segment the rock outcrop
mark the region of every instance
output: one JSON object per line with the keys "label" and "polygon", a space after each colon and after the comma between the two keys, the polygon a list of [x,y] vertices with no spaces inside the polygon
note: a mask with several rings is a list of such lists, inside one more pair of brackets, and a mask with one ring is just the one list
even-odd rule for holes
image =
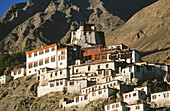
{"label": "rock outcrop", "polygon": [[87,22],[96,24],[97,29],[107,32],[115,29],[119,27],[135,13],[139,10],[148,5],[158,0],[151,0],[147,1],[143,0],[131,0],[131,2],[124,0],[115,1],[109,0],[40,0],[28,0],[28,3],[21,3],[12,5],[8,11],[4,15],[1,19],[0,24],[0,46],[1,50],[6,50],[14,52],[18,51],[27,50],[31,50],[36,48],[40,48],[43,45],[51,44],[54,42],[58,42],[61,40],[62,43],[66,43],[69,42],[70,32],[71,30],[76,28],[81,22],[85,23]]}

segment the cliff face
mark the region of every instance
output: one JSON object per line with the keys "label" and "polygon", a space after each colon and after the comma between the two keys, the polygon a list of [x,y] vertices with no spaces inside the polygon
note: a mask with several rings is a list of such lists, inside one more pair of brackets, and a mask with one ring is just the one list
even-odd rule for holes
{"label": "cliff face", "polygon": [[133,0],[128,1],[126,0],[40,0],[28,0],[28,3],[21,3],[12,5],[4,15],[1,19],[0,24],[0,46],[1,50],[15,51],[30,50],[37,48],[40,48],[41,45],[45,45],[60,41],[63,43],[69,42],[70,32],[71,30],[76,28],[82,21],[83,23],[87,22],[96,24],[97,29],[106,32],[111,31],[119,27],[124,24],[126,20],[127,20],[135,13],[139,10],[148,5],[158,0],[137,0],[139,1]]}
{"label": "cliff face", "polygon": [[106,35],[106,45],[110,45],[114,43],[124,43],[132,48],[134,48],[143,53],[143,60],[150,62],[170,62],[170,13],[170,1],[168,0],[159,0],[159,1],[145,8],[138,12],[133,16],[122,26],[118,29],[113,31],[108,32]]}

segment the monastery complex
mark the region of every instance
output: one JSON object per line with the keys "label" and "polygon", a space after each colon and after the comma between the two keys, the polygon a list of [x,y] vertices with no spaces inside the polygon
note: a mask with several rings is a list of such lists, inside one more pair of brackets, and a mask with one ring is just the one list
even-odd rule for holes
{"label": "monastery complex", "polygon": [[33,75],[37,75],[37,81],[39,81],[39,85],[37,89],[37,93],[38,97],[45,95],[52,92],[63,91],[69,93],[75,93],[80,95],[76,96],[71,100],[67,98],[62,98],[60,101],[60,107],[64,109],[69,108],[73,106],[82,107],[92,101],[102,98],[107,100],[112,96],[119,92],[121,93],[120,98],[123,98],[119,101],[115,101],[114,103],[104,105],[105,111],[149,111],[151,105],[143,101],[149,98],[149,102],[154,103],[161,106],[163,104],[168,106],[170,102],[170,91],[161,87],[141,86],[137,87],[135,84],[138,82],[143,82],[147,80],[152,80],[158,78],[164,78],[170,75],[170,66],[167,64],[149,64],[146,62],[141,61],[139,53],[135,49],[131,49],[123,44],[118,44],[107,47],[105,46],[105,42],[104,33],[96,30],[94,24],[81,24],[79,28],[71,32],[71,43],[67,44],[56,43],[42,48],[33,50],[26,53],[26,68],[21,68],[17,70],[13,70],[11,73],[11,77],[5,76],[0,77],[0,83],[4,84],[10,80],[9,78],[14,79],[25,76]]}

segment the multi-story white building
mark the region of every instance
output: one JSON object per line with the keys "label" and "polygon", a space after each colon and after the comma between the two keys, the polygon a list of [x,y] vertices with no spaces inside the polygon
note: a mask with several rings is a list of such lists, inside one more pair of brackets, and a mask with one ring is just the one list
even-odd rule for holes
{"label": "multi-story white building", "polygon": [[[114,103],[106,105],[105,106],[105,111],[128,111],[128,108],[126,107],[126,103],[120,102],[116,102],[118,103]],[[132,111],[133,111],[133,110],[132,109]]]}
{"label": "multi-story white building", "polygon": [[150,95],[152,93],[163,91],[163,88],[159,87],[155,87],[147,86],[143,86],[139,87],[135,87],[134,90],[134,91],[138,91],[138,90],[143,91],[147,94],[145,95]]}
{"label": "multi-story white building", "polygon": [[47,68],[61,69],[66,68],[70,65],[71,65],[75,64],[75,60],[80,59],[81,59],[81,47],[73,44],[64,45],[62,44],[54,44],[47,46],[41,49],[37,49],[32,51],[26,52],[26,60],[27,62],[26,67],[27,71],[27,75],[30,75],[38,73],[38,70],[40,70],[40,68],[49,67]]}
{"label": "multi-story white building", "polygon": [[60,105],[61,107],[66,109],[72,107],[70,106],[75,106],[82,107],[89,103],[91,101],[92,101],[102,98],[102,99],[106,99],[115,93],[115,90],[110,88],[106,88],[104,89],[96,90],[88,93],[88,94],[83,95],[75,97],[74,96],[74,101],[72,101],[68,102],[68,100],[60,102]]}
{"label": "multi-story white building", "polygon": [[136,65],[132,64],[134,65],[130,65],[123,69],[122,68],[123,81],[127,83],[131,83],[133,78],[136,78],[142,81],[148,79],[153,79],[154,77],[154,67],[152,66],[142,66]]}
{"label": "multi-story white building", "polygon": [[51,68],[57,68],[58,66],[58,62],[57,64],[58,59],[57,54],[57,44],[54,44],[47,46],[41,49],[31,50],[33,51],[26,52],[26,63],[27,75],[30,75],[38,73],[38,70],[40,70],[40,68],[48,67]]}
{"label": "multi-story white building", "polygon": [[26,69],[24,68],[19,68],[19,69],[11,71],[11,75],[12,79],[16,79],[20,77],[26,76]]}
{"label": "multi-story white building", "polygon": [[134,64],[128,65],[127,67],[122,69],[122,76],[123,76],[122,80],[127,83],[131,83],[134,77],[135,78],[136,78],[142,81],[156,78],[160,77],[164,77],[166,74],[166,66],[164,65],[146,64],[148,63],[144,64],[146,63],[136,63]]}
{"label": "multi-story white building", "polygon": [[78,65],[73,65],[72,69],[70,69],[70,75],[74,74],[75,73],[87,73],[92,72],[96,73],[97,70],[102,69],[110,69],[114,71],[119,71],[119,67],[115,67],[118,65],[115,65],[119,63],[118,62],[112,61],[100,61],[96,62],[86,63]]}
{"label": "multi-story white building", "polygon": [[107,50],[108,50],[107,58],[108,62],[109,60],[124,61],[128,63],[131,63],[140,62],[140,58],[139,54],[136,50],[132,50],[123,44],[119,44],[117,45],[109,46]]}
{"label": "multi-story white building", "polygon": [[151,94],[151,102],[156,103],[158,105],[170,106],[169,102],[170,104],[170,91],[163,91],[165,92],[160,92]]}
{"label": "multi-story white building", "polygon": [[141,91],[137,90],[139,91],[134,91],[127,93],[123,94],[123,101],[129,104],[133,104],[137,103],[138,100],[145,100],[146,99],[146,95],[144,91]]}
{"label": "multi-story white building", "polygon": [[11,77],[4,75],[2,76],[0,76],[0,84],[6,84],[9,80],[10,82]]}
{"label": "multi-story white building", "polygon": [[101,45],[105,46],[104,34],[105,33],[96,31],[94,24],[81,24],[78,30],[74,31],[71,32],[71,43],[74,44],[79,45],[83,47],[88,47],[90,46],[99,44],[99,45],[103,44]]}
{"label": "multi-story white building", "polygon": [[120,82],[121,81],[113,81],[111,82],[100,84],[98,84],[87,87],[81,89],[81,94],[87,94],[93,91],[94,91],[107,88],[117,88],[113,86],[117,86]]}
{"label": "multi-story white building", "polygon": [[51,92],[64,91],[71,93],[80,93],[80,90],[83,88],[88,86],[88,81],[86,80],[75,80],[73,81],[65,79],[52,79],[54,80],[50,80],[45,84],[42,83],[41,85],[40,83],[37,89],[37,93],[38,97],[42,96]]}
{"label": "multi-story white building", "polygon": [[143,103],[139,104],[130,105],[126,106],[128,107],[128,111],[150,111],[150,105],[148,104]]}

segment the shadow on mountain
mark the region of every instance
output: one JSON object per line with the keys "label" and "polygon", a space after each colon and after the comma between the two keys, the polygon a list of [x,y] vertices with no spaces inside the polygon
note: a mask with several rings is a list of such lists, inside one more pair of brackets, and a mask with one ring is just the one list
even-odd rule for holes
{"label": "shadow on mountain", "polygon": [[122,19],[126,21],[131,18],[134,14],[143,8],[157,1],[158,0],[100,0],[105,4],[103,4],[107,11],[114,15],[116,15]]}
{"label": "shadow on mountain", "polygon": [[165,51],[170,49],[170,47],[166,48],[164,48],[159,50],[157,49],[145,52],[140,52],[140,54],[142,57],[155,53]]}

